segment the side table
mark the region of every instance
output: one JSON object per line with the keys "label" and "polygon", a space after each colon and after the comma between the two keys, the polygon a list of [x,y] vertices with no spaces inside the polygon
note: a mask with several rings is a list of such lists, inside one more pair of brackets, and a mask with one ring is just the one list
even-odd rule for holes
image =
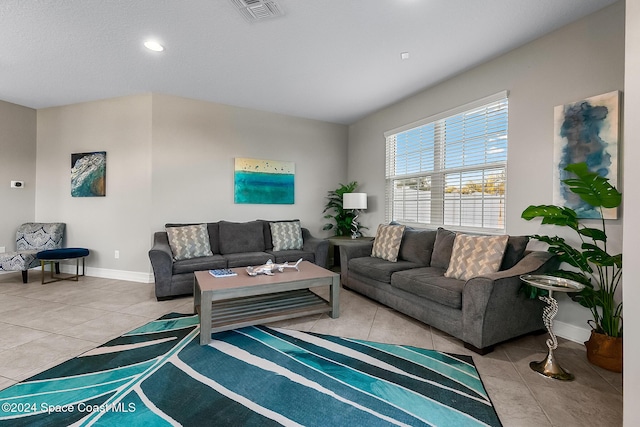
{"label": "side table", "polygon": [[586,287],[582,284],[568,279],[545,275],[523,275],[519,278],[528,284],[537,288],[547,290],[549,294],[548,296],[539,296],[540,299],[549,305],[543,310],[543,321],[550,335],[550,339],[547,339],[548,353],[545,359],[539,362],[532,361],[529,366],[533,370],[544,376],[560,380],[570,381],[574,379],[574,375],[563,369],[555,358],[553,352],[558,346],[557,338],[552,329],[553,319],[558,311],[558,306],[557,302],[553,297],[553,292],[578,292]]}
{"label": "side table", "polygon": [[362,236],[355,239],[351,238],[351,236],[334,236],[327,239],[329,242],[329,250],[327,263],[328,267],[327,268],[331,269],[340,265],[340,260],[339,247],[341,246],[366,242],[370,242],[374,240],[374,237],[368,237]]}

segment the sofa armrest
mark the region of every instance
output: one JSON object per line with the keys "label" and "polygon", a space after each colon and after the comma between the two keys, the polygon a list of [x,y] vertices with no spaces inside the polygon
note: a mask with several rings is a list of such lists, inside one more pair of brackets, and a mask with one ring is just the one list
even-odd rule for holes
{"label": "sofa armrest", "polygon": [[155,279],[156,297],[162,297],[172,294],[170,293],[173,265],[173,256],[169,245],[167,233],[164,231],[154,233],[154,242],[152,247],[149,251],[149,255]]}
{"label": "sofa armrest", "polygon": [[509,269],[486,275],[485,277],[495,280],[510,277],[518,277],[524,274],[531,274],[547,272],[557,268],[559,264],[557,257],[550,253],[545,251],[530,251],[516,265]]}
{"label": "sofa armrest", "polygon": [[309,230],[305,228],[301,228],[303,239],[303,250],[307,251],[314,252],[314,263],[319,266],[325,268],[327,263],[329,243],[328,240],[319,238],[312,236]]}
{"label": "sofa armrest", "polygon": [[368,257],[371,256],[373,245],[373,241],[365,241],[365,242],[340,246],[340,265],[341,283],[345,286],[348,282],[349,273],[348,266],[350,260],[356,258]]}
{"label": "sofa armrest", "polygon": [[557,258],[548,252],[540,251],[528,252],[523,259],[510,269],[468,280],[463,288],[462,303],[464,341],[480,349],[493,345],[506,339],[543,328],[542,315],[543,304],[538,300],[528,299],[520,290],[521,284],[520,275],[524,274],[541,273],[552,270],[558,265]]}

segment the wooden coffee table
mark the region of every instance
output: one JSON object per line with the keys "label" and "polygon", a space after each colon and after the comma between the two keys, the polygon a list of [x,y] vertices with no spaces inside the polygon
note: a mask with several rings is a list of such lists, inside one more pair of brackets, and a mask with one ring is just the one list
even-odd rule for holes
{"label": "wooden coffee table", "polygon": [[[200,322],[200,345],[207,345],[211,340],[211,333],[223,331],[251,325],[259,324],[326,312],[333,318],[339,317],[339,296],[340,286],[339,275],[307,261],[303,261],[299,266],[299,271],[292,269],[286,269],[282,272],[275,272],[273,276],[263,275],[249,276],[244,268],[233,268],[237,276],[215,278],[207,271],[195,271],[194,288],[194,312],[199,314]],[[330,300],[327,301],[309,290],[310,288],[330,285]]]}

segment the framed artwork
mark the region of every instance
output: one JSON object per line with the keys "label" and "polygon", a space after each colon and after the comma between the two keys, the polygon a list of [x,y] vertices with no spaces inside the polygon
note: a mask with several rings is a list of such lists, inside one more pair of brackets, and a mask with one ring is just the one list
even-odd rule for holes
{"label": "framed artwork", "polygon": [[106,179],[106,152],[102,151],[101,152],[79,153],[71,154],[71,193],[72,197],[104,197],[106,193],[105,189]]}
{"label": "framed artwork", "polygon": [[[553,201],[555,205],[570,207],[578,214],[579,218],[601,218],[599,210],[584,202],[565,185],[560,181],[571,177],[570,173],[563,170],[568,164],[586,162],[590,171],[595,172],[608,179],[613,186],[617,186],[618,170],[618,153],[620,110],[620,91],[611,92],[564,105],[556,106],[554,110],[554,180]],[[604,219],[617,219],[617,209],[604,209],[603,213]]]}
{"label": "framed artwork", "polygon": [[235,158],[234,179],[234,200],[236,204],[294,204],[294,198],[295,162],[241,158]]}

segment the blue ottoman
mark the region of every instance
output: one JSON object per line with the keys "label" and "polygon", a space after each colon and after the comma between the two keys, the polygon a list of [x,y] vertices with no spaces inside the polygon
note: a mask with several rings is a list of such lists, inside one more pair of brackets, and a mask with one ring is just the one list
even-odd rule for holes
{"label": "blue ottoman", "polygon": [[[85,273],[85,262],[84,258],[89,255],[89,250],[85,248],[64,248],[60,249],[47,250],[36,253],[36,258],[40,260],[42,271],[42,284],[54,282],[62,280],[69,280],[78,281],[80,275],[79,272],[79,260],[82,259],[82,277]],[[70,259],[76,259],[76,274],[71,276],[63,277],[54,275],[54,263],[55,265],[55,273],[59,275],[59,262],[62,260],[67,260]],[[45,264],[49,262],[51,273],[50,280],[45,282]]]}

